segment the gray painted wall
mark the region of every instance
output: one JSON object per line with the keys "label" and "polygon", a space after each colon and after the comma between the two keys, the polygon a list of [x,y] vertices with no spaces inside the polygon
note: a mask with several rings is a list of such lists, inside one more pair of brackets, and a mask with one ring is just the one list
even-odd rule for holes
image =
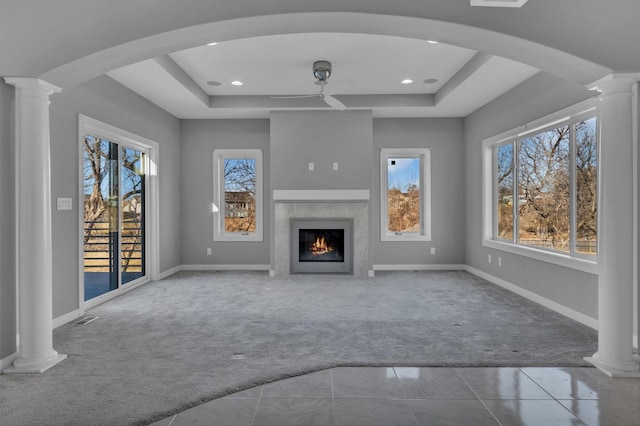
{"label": "gray painted wall", "polygon": [[[159,144],[160,234],[160,272],[179,265],[181,261],[179,168],[180,148],[180,121],[107,77],[103,76],[51,97],[51,116],[52,194],[53,257],[53,313],[55,318],[78,309],[79,272],[79,237],[80,227],[78,223],[79,211],[78,188],[80,176],[80,149],[78,135],[78,113],[82,114],[152,140]],[[73,211],[56,211],[55,206],[56,197],[68,197],[73,199]]]}
{"label": "gray painted wall", "polygon": [[[465,157],[463,119],[428,119],[407,118],[403,119],[373,119],[374,161],[374,190],[372,191],[373,215],[374,264],[463,264],[465,259],[464,245],[465,241],[465,170],[461,159]],[[381,148],[431,148],[431,176],[432,242],[381,242],[380,211],[380,177],[379,156]],[[430,247],[436,248],[436,255],[430,255]]]}
{"label": "gray painted wall", "polygon": [[[271,112],[271,173],[272,189],[372,189],[373,167],[373,128],[371,111],[290,111],[286,112]],[[272,241],[270,265],[275,269],[275,241]],[[373,238],[368,238],[368,254],[373,253]],[[373,256],[368,255],[368,269],[372,270]],[[374,226],[369,219],[369,235],[373,235]],[[369,203],[369,217],[371,217],[373,203]],[[338,162],[338,170],[333,170],[334,162]],[[314,166],[314,170],[308,170],[311,162]],[[275,225],[270,223],[273,234]],[[270,201],[271,211],[275,205]]]}
{"label": "gray painted wall", "polygon": [[14,168],[14,146],[12,134],[13,122],[13,110],[14,89],[0,81],[0,151],[3,155],[0,155],[0,360],[14,353],[16,349],[16,298],[15,275],[15,216],[13,208],[15,193]]}
{"label": "gray painted wall", "polygon": [[[466,264],[591,317],[597,319],[597,276],[595,275],[539,261],[526,257],[488,248],[482,245],[482,158],[481,153],[483,140],[528,122],[560,110],[593,96],[593,93],[580,86],[543,73],[539,74],[467,117],[465,121],[466,133],[466,204],[467,208],[466,225]],[[488,264],[488,254],[502,257],[502,267],[497,267],[496,262]]]}
{"label": "gray painted wall", "polygon": [[[270,186],[269,177],[270,164],[269,129],[269,120],[182,120],[182,154],[180,166],[181,172],[182,212],[182,263],[186,265],[227,264],[252,264],[269,265],[270,222],[269,201]],[[213,242],[213,214],[211,208],[213,200],[213,152],[215,148],[225,149],[236,148],[254,148],[263,150],[263,188],[265,193],[263,218],[264,222],[263,242]],[[207,256],[206,248],[212,248],[212,256]]]}
{"label": "gray painted wall", "polygon": [[[261,120],[182,120],[182,155],[181,159],[182,197],[183,212],[182,229],[183,265],[225,264],[270,264],[272,251],[270,244],[272,200],[272,189],[371,189],[371,249],[374,255],[370,262],[380,264],[464,264],[465,220],[464,171],[459,160],[465,156],[463,119],[372,119],[370,112],[327,112],[280,112],[272,114],[271,121]],[[381,242],[379,220],[379,150],[383,147],[432,147],[432,183],[433,241],[411,243]],[[259,148],[264,150],[265,192],[265,232],[263,242],[251,243],[213,242],[213,216],[211,209],[213,186],[212,153],[214,148]],[[333,161],[339,162],[339,171],[332,171]],[[308,171],[308,162],[315,163],[315,171]],[[430,255],[429,247],[436,247],[436,255]],[[207,247],[212,247],[212,256],[205,255]]]}
{"label": "gray painted wall", "polygon": [[[371,189],[372,157],[372,116],[370,111],[297,111],[295,112],[272,112],[271,117],[271,175],[272,189]],[[334,162],[339,162],[339,171],[334,171],[332,167]],[[309,171],[309,162],[314,162],[314,171]]]}

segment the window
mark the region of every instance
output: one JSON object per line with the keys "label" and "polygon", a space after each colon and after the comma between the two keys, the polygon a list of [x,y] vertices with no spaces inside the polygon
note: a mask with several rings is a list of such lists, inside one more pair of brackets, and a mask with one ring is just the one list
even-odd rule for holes
{"label": "window", "polygon": [[214,151],[214,241],[262,241],[262,151],[257,149],[219,149]]}
{"label": "window", "polygon": [[430,149],[381,149],[381,241],[429,241],[431,237],[430,216]]}
{"label": "window", "polygon": [[[485,219],[485,246],[494,242],[511,244],[580,259],[595,261],[597,250],[597,206],[598,154],[597,121],[593,109],[554,121],[554,123],[498,140],[485,142],[485,195],[485,204],[490,203],[491,209],[484,208],[489,220]],[[495,248],[506,249],[504,245]],[[487,169],[491,175],[487,179]]]}

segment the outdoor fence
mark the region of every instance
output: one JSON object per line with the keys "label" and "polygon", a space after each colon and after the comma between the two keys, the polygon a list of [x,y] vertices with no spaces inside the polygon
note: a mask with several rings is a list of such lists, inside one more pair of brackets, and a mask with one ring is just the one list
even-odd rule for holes
{"label": "outdoor fence", "polygon": [[143,266],[143,253],[144,245],[141,219],[124,219],[122,223],[122,232],[113,232],[110,228],[108,221],[84,221],[84,272],[107,272],[115,268],[117,256],[118,244],[120,244],[122,272],[142,272]]}

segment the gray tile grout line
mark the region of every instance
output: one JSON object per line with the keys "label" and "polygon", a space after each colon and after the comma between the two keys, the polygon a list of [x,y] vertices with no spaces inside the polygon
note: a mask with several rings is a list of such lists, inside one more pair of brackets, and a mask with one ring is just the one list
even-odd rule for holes
{"label": "gray tile grout line", "polygon": [[175,414],[171,419],[168,425],[169,426],[171,426],[177,417],[179,413],[177,414]]}
{"label": "gray tile grout line", "polygon": [[259,394],[257,399],[256,397],[256,404],[254,409],[254,413],[251,422],[251,426],[253,426],[255,422],[258,407],[262,398],[262,396],[264,389],[264,385],[261,385],[260,393]]}
{"label": "gray tile grout line", "polygon": [[[587,425],[586,421],[585,421],[579,417],[563,404],[555,397],[533,378],[524,371],[523,372],[523,368],[530,368],[528,367],[518,368],[522,373],[538,386],[546,393],[558,404],[566,411],[585,425]],[[571,398],[571,400],[577,400],[579,399]],[[582,368],[579,369],[582,370]]]}
{"label": "gray tile grout line", "polygon": [[532,381],[534,384],[540,388],[547,394],[555,401],[558,402],[558,398],[557,400],[545,387],[540,384],[532,377],[523,370],[523,368],[531,368],[529,367],[523,367],[519,368],[519,371]]}
{"label": "gray tile grout line", "polygon": [[398,381],[399,386],[403,394],[403,398],[406,400],[408,399],[407,394],[403,387],[400,379],[396,370],[396,368],[402,368],[400,367],[390,367],[392,368],[397,381]]}
{"label": "gray tile grout line", "polygon": [[396,370],[396,368],[402,368],[400,367],[392,367],[395,376],[402,391],[406,405],[410,412],[416,426],[419,426],[419,424],[416,417],[414,412],[411,408],[409,404],[409,399],[400,379]]}
{"label": "gray tile grout line", "polygon": [[469,383],[460,372],[459,368],[455,368],[453,369],[469,388],[476,397],[493,418],[494,418],[498,425],[503,426],[499,419],[496,416],[489,408],[486,404],[484,400],[480,397]]}
{"label": "gray tile grout line", "polygon": [[334,391],[333,374],[334,368],[329,369],[330,378],[331,392],[332,410],[332,414],[333,414],[332,418],[334,426],[336,426],[336,421],[335,402]]}

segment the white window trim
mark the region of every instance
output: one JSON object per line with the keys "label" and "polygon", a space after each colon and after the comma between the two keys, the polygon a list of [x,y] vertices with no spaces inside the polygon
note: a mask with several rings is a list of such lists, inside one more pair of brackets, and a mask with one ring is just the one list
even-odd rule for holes
{"label": "white window trim", "polygon": [[592,113],[596,108],[596,99],[590,99],[580,103],[503,133],[483,141],[482,146],[482,218],[483,246],[519,255],[573,269],[594,274],[598,274],[597,255],[589,258],[574,256],[564,253],[541,249],[494,238],[496,210],[493,202],[494,190],[494,146],[549,127],[569,119],[575,118],[584,114]]}
{"label": "white window trim", "polygon": [[[380,210],[381,214],[380,219],[381,241],[431,241],[431,149],[427,148],[391,148],[391,149],[380,149]],[[420,187],[422,203],[421,210],[421,233],[393,233],[388,231],[387,221],[388,213],[388,198],[387,194],[388,186],[387,157],[416,157],[417,156],[421,157],[422,166],[420,172]]]}
{"label": "white window trim", "polygon": [[[253,241],[251,242],[263,241],[263,173],[262,169],[263,153],[261,149],[215,149],[213,152],[214,175],[213,182],[213,226],[214,230],[213,241]],[[224,232],[224,170],[223,163],[225,158],[251,158],[256,160],[256,228],[255,232],[238,233]]]}

